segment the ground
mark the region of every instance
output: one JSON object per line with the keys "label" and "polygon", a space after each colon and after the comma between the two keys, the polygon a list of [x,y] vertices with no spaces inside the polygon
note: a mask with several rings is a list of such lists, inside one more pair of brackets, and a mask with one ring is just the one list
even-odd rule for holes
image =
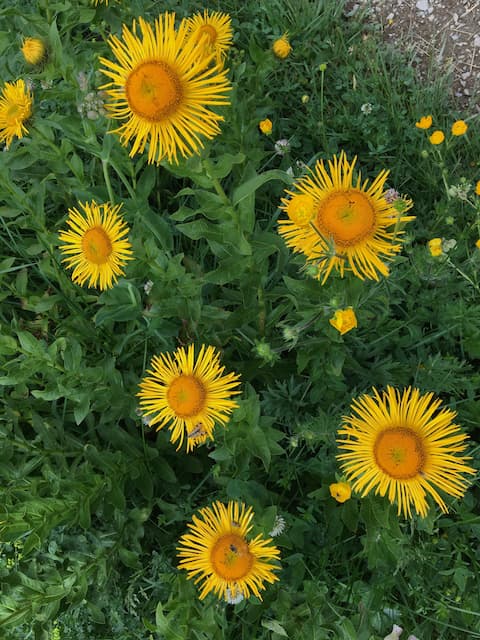
{"label": "ground", "polygon": [[346,11],[347,15],[353,15],[358,12],[364,12],[365,19],[380,26],[384,39],[403,48],[418,67],[420,77],[427,79],[430,70],[438,70],[442,73],[452,74],[453,85],[452,91],[460,108],[468,109],[476,113],[480,112],[480,20],[480,0],[350,0],[347,4]]}

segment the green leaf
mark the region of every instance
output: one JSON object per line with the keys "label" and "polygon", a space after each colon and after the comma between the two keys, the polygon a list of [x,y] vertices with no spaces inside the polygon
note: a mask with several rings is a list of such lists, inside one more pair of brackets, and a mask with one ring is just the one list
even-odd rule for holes
{"label": "green leaf", "polygon": [[262,627],[263,627],[283,637],[288,637],[287,633],[283,626],[276,620],[271,619],[269,620],[261,620]]}
{"label": "green leaf", "polygon": [[232,202],[234,206],[238,205],[242,200],[254,192],[263,185],[272,180],[279,180],[289,185],[293,184],[293,179],[284,171],[274,169],[255,176],[242,184],[233,191],[232,198]]}

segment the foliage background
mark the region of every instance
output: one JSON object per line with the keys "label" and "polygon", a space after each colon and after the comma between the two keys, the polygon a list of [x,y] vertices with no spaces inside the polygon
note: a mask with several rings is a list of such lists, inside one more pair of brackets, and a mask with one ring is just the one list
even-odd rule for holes
{"label": "foliage background", "polygon": [[[480,323],[478,270],[479,200],[454,198],[446,187],[464,180],[470,185],[480,178],[478,120],[448,101],[448,77],[418,85],[411,63],[397,51],[385,47],[359,17],[346,19],[340,3],[327,0],[274,0],[267,6],[249,1],[159,3],[136,0],[94,7],[85,2],[27,0],[0,8],[1,81],[29,78],[34,84],[34,114],[27,136],[1,155],[0,359],[1,363],[0,472],[0,625],[2,638],[101,640],[235,638],[382,639],[396,622],[420,639],[479,637],[479,491],[475,483],[462,501],[450,501],[448,516],[432,508],[428,518],[403,521],[384,499],[355,497],[341,506],[330,497],[328,487],[337,477],[335,433],[353,397],[374,387],[414,385],[434,392],[458,412],[458,422],[472,437],[472,464],[478,468]],[[176,167],[147,165],[144,156],[130,160],[102,114],[98,57],[111,55],[105,38],[139,15],[152,19],[167,8],[186,16],[205,7],[231,13],[236,37],[229,61],[234,90],[221,135],[198,156]],[[407,227],[407,241],[388,278],[377,283],[332,277],[324,287],[308,276],[275,231],[282,190],[309,164],[343,150],[358,157],[365,176],[373,177],[383,166],[391,170],[389,185],[414,198],[416,220]],[[176,568],[175,547],[194,511],[214,500],[240,499],[255,507],[257,532],[269,533],[278,513],[288,524],[277,542],[282,554],[281,581],[268,588],[262,603],[254,599],[232,607],[210,597],[199,603],[196,588]],[[215,442],[188,456],[175,452],[164,432],[152,433],[138,415],[135,393],[152,355],[192,341],[219,346],[226,369],[241,373],[244,392],[227,431],[217,429]],[[107,201],[112,196],[122,204],[136,258],[116,287],[102,294],[73,285],[61,264],[57,236],[70,207],[87,200]],[[413,124],[428,112],[445,131],[458,116],[468,120],[470,133],[438,151]],[[19,50],[23,36],[43,36],[50,54],[42,68],[26,68]],[[359,328],[341,337],[327,322],[336,308],[350,305],[357,312]],[[286,30],[290,33],[293,54],[282,62],[273,57],[270,44]],[[456,240],[456,246],[440,258],[432,259],[425,245],[432,236]],[[273,119],[273,137],[264,137],[256,127],[265,116]],[[290,141],[285,156],[274,151],[278,138]]]}

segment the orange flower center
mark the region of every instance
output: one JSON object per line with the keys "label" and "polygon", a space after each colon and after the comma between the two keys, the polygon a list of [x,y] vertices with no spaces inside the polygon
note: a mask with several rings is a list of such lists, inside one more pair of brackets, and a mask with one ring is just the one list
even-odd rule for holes
{"label": "orange flower center", "polygon": [[167,391],[167,400],[171,408],[179,418],[190,418],[199,414],[204,407],[206,395],[206,390],[202,383],[194,375],[181,375],[172,381]]}
{"label": "orange flower center", "polygon": [[316,217],[316,225],[325,236],[332,237],[336,245],[347,248],[358,243],[367,237],[371,236],[375,228],[376,218],[374,209],[368,196],[356,189],[334,192],[323,201],[319,205]]}
{"label": "orange flower center", "polygon": [[102,227],[97,226],[86,231],[82,239],[82,249],[85,256],[88,261],[95,264],[104,264],[108,262],[108,259],[112,252],[112,245],[109,236]]}
{"label": "orange flower center", "polygon": [[253,563],[254,557],[250,552],[248,544],[243,537],[233,534],[226,534],[219,538],[212,549],[210,559],[216,575],[228,581],[235,581],[244,578],[251,570]]}
{"label": "orange flower center", "polygon": [[217,38],[217,31],[213,26],[209,24],[205,24],[200,27],[198,31],[198,42],[205,35],[208,40],[208,45],[213,46]]}
{"label": "orange flower center", "polygon": [[130,109],[138,116],[142,117],[151,122],[158,122],[166,118],[176,111],[183,95],[180,79],[173,69],[165,63],[160,61],[154,61],[141,64],[132,71],[126,81],[125,90]]}
{"label": "orange flower center", "polygon": [[422,470],[424,466],[426,457],[424,447],[421,439],[411,428],[397,427],[393,427],[380,432],[374,444],[374,456],[377,464],[386,474],[395,479],[402,480],[410,479],[416,477]]}

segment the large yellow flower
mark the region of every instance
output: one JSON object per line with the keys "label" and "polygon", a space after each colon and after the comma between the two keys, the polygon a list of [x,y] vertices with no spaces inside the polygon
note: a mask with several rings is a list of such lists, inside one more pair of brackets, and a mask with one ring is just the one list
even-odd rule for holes
{"label": "large yellow flower", "polygon": [[27,89],[24,81],[21,79],[13,83],[5,82],[0,99],[0,142],[6,144],[7,150],[10,145],[14,137],[22,138],[28,131],[25,125],[32,113],[32,108],[33,100],[31,92]]}
{"label": "large yellow flower", "polygon": [[154,27],[139,17],[140,38],[137,34],[137,24],[134,20],[132,32],[123,24],[122,40],[115,36],[110,36],[109,43],[118,62],[103,58],[99,59],[105,67],[102,72],[112,80],[101,87],[114,101],[104,106],[112,118],[127,120],[115,132],[119,134],[123,146],[133,139],[130,156],[143,152],[148,142],[148,162],[159,162],[165,158],[170,162],[178,162],[178,153],[185,158],[199,152],[204,144],[200,135],[211,139],[220,132],[218,124],[224,118],[207,107],[230,104],[225,94],[231,89],[222,64],[211,64],[215,54],[203,55],[196,40],[189,37],[186,21],[182,20],[176,32],[175,27],[175,14],[166,12],[155,21]]}
{"label": "large yellow flower", "polygon": [[217,63],[221,63],[225,57],[228,50],[232,46],[233,36],[230,17],[227,13],[215,12],[209,13],[209,9],[205,9],[203,15],[199,12],[186,20],[189,35],[198,45],[202,47],[206,55],[215,54]]}
{"label": "large yellow flower", "polygon": [[271,542],[271,538],[263,539],[261,533],[249,541],[246,536],[252,527],[251,522],[254,515],[251,507],[246,508],[244,504],[229,502],[227,506],[220,502],[215,502],[211,507],[200,509],[200,517],[193,516],[193,524],[188,524],[190,533],[183,535],[179,542],[178,555],[181,559],[179,568],[188,570],[188,578],[195,578],[195,583],[204,581],[201,587],[200,599],[204,599],[209,592],[213,591],[217,597],[230,601],[241,596],[248,598],[252,593],[261,600],[260,590],[265,590],[264,582],[272,583],[279,578],[272,572],[279,567],[271,562],[279,558],[279,551]]}
{"label": "large yellow flower", "polygon": [[383,169],[369,187],[367,179],[363,184],[359,173],[355,181],[353,176],[356,157],[350,164],[343,150],[338,159],[335,155],[326,168],[323,161],[317,162],[315,169],[296,183],[296,191],[285,191],[291,197],[282,199],[282,209],[288,214],[288,219],[279,221],[279,232],[294,251],[301,252],[318,266],[318,276],[324,284],[333,268],[343,277],[346,270],[351,270],[358,278],[379,280],[379,274],[388,275],[389,271],[383,260],[391,258],[402,249],[399,240],[402,233],[398,226],[414,217],[401,215],[412,206],[412,201],[404,198],[401,213],[396,204],[386,200],[383,188],[389,172]]}
{"label": "large yellow flower", "polygon": [[152,369],[147,371],[149,375],[140,383],[140,405],[145,416],[153,416],[148,423],[152,426],[158,424],[157,430],[167,426],[171,432],[171,443],[179,442],[177,450],[181,447],[186,436],[187,452],[212,437],[215,423],[227,424],[232,410],[239,405],[229,398],[241,392],[235,389],[239,384],[239,375],[232,373],[223,376],[224,367],[219,364],[220,355],[213,346],[202,346],[195,361],[195,352],[193,343],[187,349],[180,347],[174,352],[173,357],[170,353],[154,356],[151,363]]}
{"label": "large yellow flower", "polygon": [[88,286],[93,287],[98,285],[101,290],[110,289],[120,276],[124,274],[122,268],[128,260],[132,259],[131,245],[125,237],[129,230],[126,224],[118,214],[121,205],[112,206],[108,203],[100,205],[93,201],[89,203],[79,203],[83,213],[74,208],[69,210],[69,216],[66,221],[70,229],[59,233],[60,240],[66,243],[59,248],[68,257],[63,260],[68,268],[74,268],[72,275],[72,281],[82,286],[88,279]]}
{"label": "large yellow flower", "polygon": [[398,502],[398,513],[410,518],[412,504],[420,516],[425,517],[428,511],[427,494],[431,495],[443,512],[448,512],[445,503],[435,487],[454,497],[463,497],[469,482],[461,474],[472,474],[476,471],[464,463],[469,457],[457,455],[466,449],[464,442],[468,437],[452,421],[456,415],[454,411],[441,407],[441,399],[433,399],[433,393],[420,394],[418,389],[407,388],[402,392],[389,386],[382,396],[373,388],[374,397],[365,394],[352,402],[353,415],[344,418],[344,423],[338,433],[346,438],[338,440],[339,447],[343,452],[337,456],[349,481],[353,481],[353,489],[365,496],[373,489],[382,496],[388,495],[390,503]]}

